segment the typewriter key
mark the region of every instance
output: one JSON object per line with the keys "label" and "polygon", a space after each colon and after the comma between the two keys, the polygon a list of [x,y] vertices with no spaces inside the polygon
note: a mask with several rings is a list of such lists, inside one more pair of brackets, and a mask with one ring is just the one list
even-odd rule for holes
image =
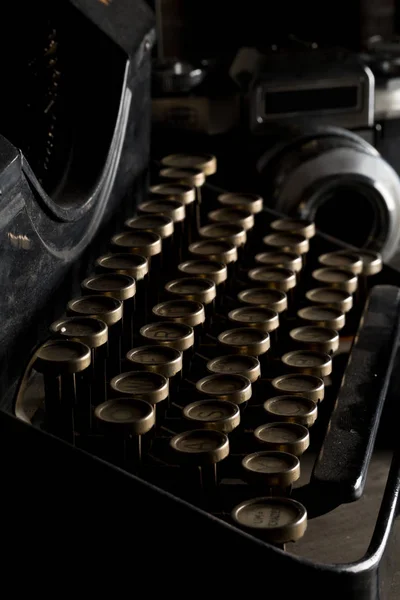
{"label": "typewriter key", "polygon": [[187,206],[191,205],[195,200],[195,189],[191,186],[174,181],[151,186],[149,191],[153,195],[159,196],[165,199],[176,200]]}
{"label": "typewriter key", "polygon": [[302,538],[307,528],[307,512],[303,505],[296,501],[288,498],[268,497],[263,497],[247,500],[236,506],[232,512],[232,518],[235,524],[244,529],[248,532],[262,537],[265,541],[276,544],[284,544],[288,542],[294,542]]}
{"label": "typewriter key", "polygon": [[362,271],[362,275],[367,276],[371,276],[380,272],[383,267],[382,258],[379,253],[367,250],[362,249],[357,251],[362,259],[363,266]]}
{"label": "typewriter key", "polygon": [[[57,337],[81,342],[90,348],[91,352],[91,402],[94,406],[106,400],[106,375],[105,362],[107,354],[108,328],[106,324],[102,321],[93,317],[67,317],[54,322],[50,325],[50,331]],[[89,423],[89,427],[91,422],[91,410],[90,406],[88,411]]]}
{"label": "typewriter key", "polygon": [[302,235],[295,233],[274,233],[266,236],[263,239],[264,244],[272,248],[295,253],[299,255],[303,255],[307,253],[309,249],[309,243],[307,238]]}
{"label": "typewriter key", "polygon": [[351,294],[357,290],[357,284],[358,280],[356,275],[344,269],[326,267],[326,268],[317,269],[312,272],[312,277],[320,283],[339,289],[343,290]]}
{"label": "typewriter key", "polygon": [[233,353],[254,356],[259,356],[267,352],[270,347],[270,337],[267,332],[251,327],[238,327],[238,328],[227,330],[218,335],[218,342],[225,350],[229,350]]}
{"label": "typewriter key", "polygon": [[189,252],[198,259],[214,260],[222,263],[228,265],[237,261],[238,255],[236,246],[226,241],[214,239],[205,239],[193,243],[189,245]]}
{"label": "typewriter key", "polygon": [[181,373],[182,367],[182,353],[175,349],[167,346],[155,345],[149,345],[131,349],[127,354],[127,360],[133,364],[132,368],[136,370],[142,370],[157,373],[168,379],[176,375]]}
{"label": "typewriter key", "polygon": [[190,366],[192,351],[194,344],[194,332],[193,328],[183,323],[172,321],[162,321],[154,323],[146,324],[140,330],[140,334],[144,339],[147,344],[157,344],[170,347],[187,354],[183,354],[183,360],[184,372],[186,372]]}
{"label": "typewriter key", "polygon": [[167,167],[184,169],[191,168],[199,169],[203,172],[205,176],[209,176],[215,174],[217,170],[217,161],[216,157],[210,154],[173,154],[165,157],[161,160],[162,165]]}
{"label": "typewriter key", "polygon": [[158,405],[168,399],[169,391],[169,383],[167,378],[158,373],[147,371],[130,371],[115,376],[110,382],[110,386],[114,396],[118,397],[121,396],[144,400],[153,405],[157,405],[156,412],[156,419],[158,423],[160,418],[164,413],[164,406]]}
{"label": "typewriter key", "polygon": [[227,193],[218,196],[218,202],[224,206],[247,210],[252,214],[257,214],[261,212],[263,208],[263,198],[255,194],[247,193]]}
{"label": "typewriter key", "polygon": [[339,346],[339,336],[337,331],[329,328],[313,326],[305,326],[291,330],[289,334],[292,340],[305,346],[309,349],[330,354],[332,354],[336,352]]}
{"label": "typewriter key", "polygon": [[271,383],[277,393],[288,394],[293,396],[297,395],[308,398],[315,402],[321,402],[324,398],[324,383],[322,379],[313,375],[299,373],[297,374],[288,374],[274,378]]}
{"label": "typewriter key", "polygon": [[345,314],[340,310],[327,305],[320,305],[305,307],[301,309],[297,312],[298,317],[317,326],[326,327],[339,331],[345,326]]}
{"label": "typewriter key", "polygon": [[309,428],[313,425],[317,418],[318,412],[317,404],[308,398],[300,396],[288,395],[283,395],[270,398],[264,403],[263,407],[270,419],[274,421],[297,423],[305,426]]}
{"label": "typewriter key", "polygon": [[249,270],[248,275],[250,281],[260,285],[264,285],[271,289],[276,289],[283,292],[288,292],[296,286],[296,275],[292,270],[281,267],[275,267],[261,266]]}
{"label": "typewriter key", "polygon": [[161,253],[162,245],[161,236],[151,231],[138,230],[136,231],[126,231],[113,236],[111,241],[114,247],[118,248],[121,251],[125,251],[131,253],[140,255],[148,259]]}
{"label": "typewriter key", "polygon": [[232,244],[236,247],[241,247],[246,243],[247,237],[245,229],[239,225],[234,223],[212,223],[199,228],[199,233],[202,238],[222,240]]}
{"label": "typewriter key", "polygon": [[247,306],[243,307],[237,308],[228,313],[228,319],[236,325],[244,327],[253,327],[269,333],[276,330],[279,326],[279,316],[277,312],[269,308],[260,306]]}
{"label": "typewriter key", "polygon": [[324,265],[326,267],[332,267],[343,268],[351,272],[355,275],[359,275],[362,271],[363,267],[363,262],[360,255],[356,253],[346,250],[339,250],[336,251],[320,255],[318,259],[320,264]]}
{"label": "typewriter key", "polygon": [[273,451],[286,452],[295,456],[301,456],[309,446],[309,432],[307,428],[297,423],[283,422],[273,422],[258,426],[254,432],[254,438],[266,448]]}
{"label": "typewriter key", "polygon": [[284,312],[287,308],[287,297],[285,293],[278,290],[265,288],[253,288],[240,291],[237,297],[239,301],[245,304],[269,308],[279,313]]}
{"label": "typewriter key", "polygon": [[287,218],[282,218],[274,221],[270,223],[270,226],[274,231],[299,234],[303,236],[307,239],[311,239],[315,234],[315,224],[310,221],[305,219]]}
{"label": "typewriter key", "polygon": [[36,371],[43,374],[45,394],[45,415],[46,424],[50,432],[55,434],[68,441],[73,442],[75,434],[75,409],[81,402],[85,402],[87,398],[81,398],[75,375],[86,370],[91,365],[91,352],[89,347],[80,342],[73,340],[50,340],[42,345],[37,352],[34,365]]}
{"label": "typewriter key", "polygon": [[127,398],[116,398],[103,403],[95,408],[95,416],[106,433],[112,436],[112,442],[122,441],[121,463],[129,468],[130,463],[134,464],[141,461],[142,453],[142,436],[150,431],[155,424],[155,411],[153,406],[148,402],[144,400],[136,398]]}
{"label": "typewriter key", "polygon": [[285,365],[298,372],[316,376],[322,378],[331,374],[332,370],[332,359],[330,355],[325,353],[306,350],[297,350],[286,353],[282,357],[282,361]]}
{"label": "typewriter key", "polygon": [[119,273],[128,275],[134,278],[137,284],[145,278],[148,272],[148,260],[143,256],[137,254],[123,253],[115,253],[101,256],[96,261],[96,267],[101,271]]}
{"label": "typewriter key", "polygon": [[146,214],[129,219],[124,223],[129,229],[143,231],[147,231],[155,233],[159,235],[163,241],[171,237],[174,232],[174,224],[171,218],[163,214]]}
{"label": "typewriter key", "polygon": [[254,216],[250,211],[240,208],[230,207],[215,210],[208,213],[208,217],[211,222],[218,223],[234,223],[242,227],[246,232],[252,229],[254,225]]}
{"label": "typewriter key", "polygon": [[272,251],[270,252],[264,252],[260,253],[255,256],[255,261],[260,264],[270,266],[281,267],[289,269],[297,274],[301,271],[302,267],[302,257],[292,252],[284,251]]}
{"label": "typewriter key", "polygon": [[314,288],[306,292],[306,297],[310,302],[318,304],[324,304],[342,311],[344,314],[350,311],[353,305],[353,298],[351,294],[341,289],[329,287]]}
{"label": "typewriter key", "polygon": [[205,318],[205,312],[203,304],[193,300],[177,299],[175,300],[165,301],[153,307],[152,312],[157,317],[169,321],[175,321],[179,323],[183,323],[194,328],[203,325]]}
{"label": "typewriter key", "polygon": [[122,302],[113,297],[98,295],[89,295],[70,300],[67,305],[67,313],[71,316],[92,316],[97,318],[106,323],[108,327],[108,347],[107,370],[108,375],[113,375],[120,372],[121,360],[121,345],[120,338],[121,334],[122,312]]}
{"label": "typewriter key", "polygon": [[184,204],[177,200],[166,199],[160,198],[161,199],[147,201],[138,205],[138,212],[141,214],[151,214],[156,213],[165,215],[171,218],[175,226],[176,224],[184,221],[186,216]]}
{"label": "typewriter key", "polygon": [[174,181],[188,186],[197,188],[203,186],[206,180],[206,177],[204,173],[201,169],[191,168],[167,168],[160,170],[159,174],[161,178]]}
{"label": "typewriter key", "polygon": [[297,457],[289,453],[276,451],[260,451],[245,456],[242,461],[242,466],[245,478],[248,483],[263,487],[285,489],[290,487],[300,476],[300,463]]}
{"label": "typewriter key", "polygon": [[212,260],[201,260],[190,260],[183,262],[178,265],[178,270],[187,275],[206,278],[212,280],[217,285],[224,283],[227,279],[227,268],[224,263]]}
{"label": "typewriter key", "polygon": [[192,424],[198,428],[211,429],[220,431],[226,434],[231,433],[240,423],[240,411],[237,405],[229,401],[217,399],[206,399],[191,403],[184,408],[183,413],[184,418],[192,422]]}
{"label": "typewriter key", "polygon": [[165,290],[176,297],[180,297],[187,300],[192,300],[196,302],[199,302],[205,305],[212,303],[216,296],[216,287],[214,282],[208,279],[197,277],[183,277],[185,278],[176,279],[167,283],[165,286]]}
{"label": "typewriter key", "polygon": [[199,380],[196,384],[196,388],[199,392],[211,397],[215,397],[221,400],[227,400],[235,404],[239,405],[249,400],[252,394],[252,388],[251,383],[247,378],[242,375],[230,373],[228,374],[224,373],[222,374],[215,374],[207,376]]}
{"label": "typewriter key", "polygon": [[256,357],[244,355],[227,355],[225,356],[221,356],[208,361],[207,365],[207,370],[213,373],[223,374],[228,373],[239,374],[247,378],[252,384],[261,376],[260,363]]}

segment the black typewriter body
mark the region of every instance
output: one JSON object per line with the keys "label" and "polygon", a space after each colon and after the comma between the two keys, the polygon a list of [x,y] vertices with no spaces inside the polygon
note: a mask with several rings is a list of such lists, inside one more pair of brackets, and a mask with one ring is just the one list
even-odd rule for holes
{"label": "black typewriter body", "polygon": [[[387,265],[375,276],[362,301],[346,317],[347,352],[333,359],[337,364],[316,424],[310,430],[313,472],[301,486],[294,486],[292,497],[307,506],[309,523],[348,504],[354,507],[352,526],[361,529],[356,506],[364,492],[372,451],[384,450],[391,458],[384,487],[366,545],[354,561],[328,562],[307,557],[288,544],[285,549],[235,525],[228,510],[215,510],[196,492],[186,494],[184,481],[173,482],[176,469],[167,461],[172,476],[148,476],[146,469],[135,471],[89,444],[62,439],[43,425],[43,417],[30,423],[16,415],[24,384],[36,352],[49,337],[50,324],[64,317],[68,301],[81,295],[81,282],[95,272],[96,258],[117,250],[110,238],[126,230],[126,219],[135,217],[139,205],[149,198],[148,184],[160,184],[161,158],[173,152],[216,154],[219,167],[201,189],[201,225],[208,223],[208,212],[221,208],[217,197],[241,189],[256,195],[258,183],[251,159],[238,157],[237,136],[231,145],[229,136],[213,139],[188,135],[155,135],[152,139],[152,162],[150,158],[150,50],[154,40],[153,19],[144,2],[74,0],[66,10],[72,21],[97,28],[90,40],[101,34],[104,54],[110,40],[115,52],[112,86],[119,88],[107,139],[98,145],[98,158],[93,158],[92,172],[78,178],[88,145],[77,139],[76,170],[68,126],[62,131],[61,155],[50,155],[54,166],[47,177],[39,154],[7,136],[0,138],[0,185],[3,217],[0,223],[1,274],[5,291],[1,303],[2,322],[0,376],[0,439],[3,512],[12,523],[5,542],[12,557],[23,551],[31,568],[39,549],[41,570],[68,582],[77,588],[82,578],[93,587],[109,579],[125,593],[230,594],[290,599],[294,593],[316,599],[324,596],[366,600],[396,599],[400,591],[400,497],[400,453],[397,434],[400,357],[397,352],[400,300],[400,273]],[[304,294],[313,284],[311,272],[320,267],[318,256],[343,249],[356,255],[357,249],[318,231],[312,240],[296,301],[292,303],[289,324],[299,326],[294,307],[305,307]],[[262,237],[271,233],[270,224],[284,216],[266,207],[255,216],[257,237],[246,243],[246,269],[254,266],[254,253],[263,251]],[[244,288],[236,271],[229,275],[232,288],[220,300],[216,330],[227,329],[227,311],[238,305],[235,294]],[[159,274],[160,302],[171,298],[162,289],[165,283],[180,276],[170,256]],[[87,124],[92,144],[101,122],[101,102],[95,119]],[[202,398],[192,385],[184,385],[179,393],[191,402]],[[175,422],[162,422],[168,434],[155,434],[162,439],[185,430]],[[208,374],[204,361],[193,359],[191,368],[197,379]],[[179,262],[193,258],[178,237],[174,242],[182,251]],[[202,341],[198,353],[217,344]],[[136,330],[134,348],[145,344]],[[250,400],[240,418],[247,423]],[[132,370],[123,360],[121,372]],[[230,435],[231,446],[242,442]],[[95,109],[88,96],[87,111]],[[265,423],[258,411],[257,426]],[[293,350],[285,337],[284,349]],[[286,336],[290,329],[282,316]],[[238,499],[250,497],[239,490]]]}

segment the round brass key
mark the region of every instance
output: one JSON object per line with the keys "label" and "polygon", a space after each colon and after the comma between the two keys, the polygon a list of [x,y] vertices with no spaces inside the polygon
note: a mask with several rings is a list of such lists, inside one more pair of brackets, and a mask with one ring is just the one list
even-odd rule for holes
{"label": "round brass key", "polygon": [[285,218],[276,220],[271,222],[270,226],[274,231],[300,234],[301,235],[308,239],[312,238],[315,234],[315,224],[309,220],[297,218],[291,218],[287,217]]}
{"label": "round brass key", "polygon": [[235,524],[249,532],[260,536],[266,541],[271,543],[282,544],[289,542],[294,542],[302,538],[307,528],[307,512],[303,505],[296,501],[289,498],[269,497],[262,497],[247,500],[236,506],[232,512],[232,518]]}
{"label": "round brass key", "polygon": [[243,458],[242,463],[245,478],[248,483],[268,487],[289,488],[300,476],[300,464],[299,459],[295,456],[286,452],[270,451],[260,451],[248,455]]}
{"label": "round brass key", "polygon": [[302,268],[302,257],[292,252],[286,251],[272,251],[270,252],[263,252],[255,255],[255,260],[256,262],[263,265],[287,268],[296,273],[300,272]]}
{"label": "round brass key", "polygon": [[231,373],[227,374],[215,374],[207,376],[199,380],[196,384],[196,389],[203,394],[223,400],[227,400],[239,405],[249,400],[252,394],[252,389],[251,382],[245,377],[241,375]]}
{"label": "round brass key", "polygon": [[81,284],[82,290],[84,294],[99,294],[116,298],[119,300],[124,301],[134,297],[136,293],[136,282],[131,276],[117,273],[105,273],[103,274],[93,275],[85,279]]}
{"label": "round brass key", "polygon": [[338,350],[339,344],[339,336],[337,331],[326,327],[308,326],[292,329],[289,334],[292,340],[305,346],[309,349],[330,354],[332,354]]}
{"label": "round brass key", "polygon": [[170,237],[174,231],[174,227],[173,220],[169,217],[163,214],[149,214],[135,217],[127,220],[125,224],[129,229],[142,231],[146,231],[158,234],[163,239]]}
{"label": "round brass key", "polygon": [[165,290],[170,294],[188,300],[192,300],[206,305],[211,303],[216,298],[216,286],[214,282],[208,279],[197,277],[184,277],[168,282],[165,286]]}
{"label": "round brass key", "polygon": [[297,423],[283,422],[273,422],[258,426],[254,432],[255,439],[267,449],[273,451],[286,452],[296,456],[301,456],[309,446],[309,432],[307,428]]}
{"label": "round brass key", "polygon": [[188,205],[195,201],[195,189],[191,185],[187,185],[182,183],[175,182],[171,183],[165,183],[156,185],[150,187],[150,192],[153,196],[156,195],[165,198],[178,201],[185,205]]}
{"label": "round brass key", "polygon": [[244,355],[226,355],[209,360],[206,366],[211,373],[216,373],[223,374],[228,373],[239,374],[247,378],[252,384],[261,376],[260,363],[256,357]]}
{"label": "round brass key", "polygon": [[120,321],[122,317],[122,302],[114,297],[99,295],[89,295],[78,298],[69,301],[67,307],[67,311],[70,315],[89,316],[97,317],[109,326],[111,326]]}
{"label": "round brass key", "polygon": [[189,252],[197,258],[213,260],[220,262],[226,265],[237,261],[238,255],[236,246],[223,240],[211,239],[205,239],[193,243],[189,245]]}
{"label": "round brass key", "polygon": [[331,287],[322,287],[310,290],[306,292],[306,297],[311,303],[322,304],[341,310],[344,314],[350,311],[353,305],[353,298],[351,294],[343,290]]}
{"label": "round brass key", "polygon": [[356,251],[359,253],[363,263],[362,275],[366,276],[370,276],[379,273],[383,267],[382,258],[380,254],[376,252],[371,251],[362,249]]}
{"label": "round brass key", "polygon": [[212,280],[217,286],[227,280],[227,268],[225,264],[221,262],[210,260],[197,260],[190,260],[183,262],[178,265],[178,270],[188,276],[193,276],[200,277]]}
{"label": "round brass key", "polygon": [[312,277],[317,281],[322,284],[334,287],[335,288],[343,290],[351,294],[357,290],[357,286],[358,280],[356,275],[344,269],[329,267],[317,269],[312,272]]}
{"label": "round brass key", "polygon": [[237,328],[224,331],[218,335],[218,341],[225,350],[229,350],[233,353],[255,356],[260,356],[269,350],[270,346],[270,335],[266,332],[255,328],[247,327]]}
{"label": "round brass key", "polygon": [[304,307],[297,312],[298,317],[309,323],[317,326],[326,327],[339,331],[345,326],[345,314],[341,311],[328,305],[319,305]]}
{"label": "round brass key", "polygon": [[200,169],[207,176],[215,174],[217,170],[217,161],[216,157],[210,154],[191,154],[174,154],[164,157],[161,161],[162,165],[167,167],[184,169],[189,168],[193,168]]}
{"label": "round brass key", "polygon": [[300,396],[288,395],[283,395],[270,398],[264,403],[263,407],[270,419],[274,421],[297,423],[307,427],[311,427],[317,419],[318,411],[317,404],[308,398]]}
{"label": "round brass key", "polygon": [[46,375],[52,375],[56,376],[74,374],[82,371],[89,367],[91,360],[90,349],[86,345],[79,341],[71,340],[49,340],[42,345],[37,352],[34,365],[35,370]]}
{"label": "round brass key", "polygon": [[198,428],[211,429],[220,431],[226,434],[231,433],[240,423],[240,411],[237,405],[229,401],[217,399],[206,399],[191,403],[184,408],[183,413],[184,418],[190,421]]}
{"label": "round brass key", "polygon": [[322,379],[313,375],[310,375],[302,373],[297,373],[293,374],[288,374],[274,378],[271,383],[277,393],[296,395],[308,398],[315,402],[319,402],[323,400],[324,396],[324,383]]}
{"label": "round brass key", "polygon": [[292,270],[281,267],[260,266],[249,270],[248,275],[249,279],[256,284],[265,286],[272,289],[276,289],[283,292],[287,292],[296,286],[296,275]]}
{"label": "round brass key", "polygon": [[299,350],[288,352],[282,356],[282,362],[293,370],[306,374],[313,375],[321,378],[330,375],[332,371],[332,359],[330,355],[322,352],[313,351],[304,349],[306,350]]}
{"label": "round brass key", "polygon": [[228,313],[228,319],[238,326],[254,327],[263,331],[270,332],[276,330],[279,326],[279,316],[277,312],[267,307],[253,306],[246,306],[234,309]]}
{"label": "round brass key", "polygon": [[143,280],[147,274],[149,269],[148,260],[143,256],[137,254],[123,253],[117,253],[113,254],[109,254],[99,257],[96,261],[96,266],[100,271],[126,274],[132,277],[137,281]]}
{"label": "round brass key", "polygon": [[269,308],[279,313],[284,312],[287,308],[287,297],[285,293],[278,290],[265,288],[253,288],[240,291],[237,297],[240,302],[249,305]]}
{"label": "round brass key", "polygon": [[158,373],[146,371],[130,371],[118,375],[113,378],[110,383],[111,388],[119,396],[127,396],[132,398],[143,399],[153,405],[157,404],[167,399],[169,390],[168,379]]}
{"label": "round brass key", "polygon": [[332,267],[343,268],[351,272],[355,275],[359,275],[362,271],[363,267],[363,262],[360,255],[354,252],[346,250],[340,250],[320,255],[318,259],[320,263],[326,267]]}
{"label": "round brass key", "polygon": [[78,316],[63,318],[51,324],[50,330],[54,335],[68,339],[78,341],[84,344],[90,348],[97,348],[102,346],[108,341],[108,329],[106,324],[99,319],[92,317],[83,317]]}
{"label": "round brass key", "polygon": [[252,215],[257,214],[261,212],[263,208],[263,198],[258,195],[250,193],[227,193],[218,196],[218,202],[224,206],[248,210]]}
{"label": "round brass key", "polygon": [[231,207],[233,208],[228,207],[215,210],[208,213],[208,217],[210,221],[215,222],[230,223],[234,223],[242,227],[246,231],[250,230],[254,225],[254,216],[250,211],[240,208]]}
{"label": "round brass key", "polygon": [[186,214],[184,204],[177,200],[166,199],[160,198],[161,199],[148,201],[138,205],[138,212],[141,214],[150,214],[157,213],[165,215],[171,218],[174,223],[184,221]]}
{"label": "round brass key", "polygon": [[182,368],[182,354],[177,350],[168,346],[154,345],[149,345],[132,349],[127,354],[127,360],[131,363],[134,370],[143,370],[160,374],[168,379],[181,372]]}
{"label": "round brass key", "polygon": [[179,183],[192,187],[199,187],[203,186],[206,180],[205,175],[201,169],[191,168],[166,168],[160,170],[160,177],[169,180],[173,180]]}
{"label": "round brass key", "polygon": [[111,241],[113,246],[121,252],[127,252],[140,255],[147,258],[160,254],[162,250],[162,241],[160,235],[151,231],[138,230],[136,231],[129,231],[120,233],[112,237]]}
{"label": "round brass key", "polygon": [[179,351],[183,352],[191,348],[194,343],[194,333],[193,328],[183,323],[179,323],[174,321],[162,321],[145,325],[140,330],[140,334],[147,343],[155,343],[174,348]]}
{"label": "round brass key", "polygon": [[293,252],[297,254],[302,255],[307,253],[309,249],[309,243],[307,238],[302,235],[295,233],[273,233],[263,237],[263,243],[272,248],[279,249],[282,251],[286,251]]}
{"label": "round brass key", "polygon": [[199,233],[202,238],[222,240],[232,244],[236,247],[243,246],[247,240],[246,230],[240,225],[233,223],[212,223],[199,228]]}
{"label": "round brass key", "polygon": [[183,323],[191,327],[195,327],[204,323],[205,319],[205,312],[203,304],[193,300],[177,299],[160,303],[153,307],[152,311],[155,316],[168,321],[174,321],[179,323]]}

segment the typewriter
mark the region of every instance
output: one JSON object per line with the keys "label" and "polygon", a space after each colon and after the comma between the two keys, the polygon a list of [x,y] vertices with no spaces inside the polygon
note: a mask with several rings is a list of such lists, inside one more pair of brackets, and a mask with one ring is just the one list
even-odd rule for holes
{"label": "typewriter", "polygon": [[[123,129],[115,132],[114,167],[106,162],[95,186],[86,196],[86,214],[71,214],[69,201],[50,204],[57,195],[44,168],[38,180],[22,152],[4,140],[8,168],[4,174],[9,207],[20,205],[20,222],[14,216],[4,230],[18,260],[18,289],[5,280],[11,291],[5,304],[0,421],[5,512],[12,522],[13,535],[6,537],[8,547],[35,561],[39,541],[46,549],[39,554],[47,575],[68,567],[70,581],[78,587],[81,575],[93,587],[110,576],[116,586],[150,593],[207,594],[264,594],[270,598],[288,598],[297,593],[318,598],[325,592],[351,599],[397,598],[399,593],[398,530],[400,459],[397,441],[399,366],[400,275],[376,250],[356,247],[320,231],[312,220],[276,212],[250,181],[248,190],[232,189],[224,151],[214,138],[178,137],[170,140],[171,153],[163,152],[169,138],[148,152],[150,49],[154,36],[152,16],[144,4],[101,2],[77,1],[65,7],[71,22],[90,29],[93,24],[121,49],[126,60],[122,99],[133,96]],[[138,30],[137,41],[127,44],[122,15]],[[322,560],[316,539],[323,540],[331,558]],[[62,256],[46,243],[50,238],[63,249]],[[92,216],[92,206],[103,205],[103,213]],[[23,259],[29,250],[36,270]],[[58,181],[60,196],[69,190]],[[355,545],[353,531],[361,532]]]}

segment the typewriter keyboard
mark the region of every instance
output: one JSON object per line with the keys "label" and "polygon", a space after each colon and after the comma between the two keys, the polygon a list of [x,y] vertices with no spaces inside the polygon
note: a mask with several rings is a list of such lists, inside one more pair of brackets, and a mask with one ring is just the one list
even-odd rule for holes
{"label": "typewriter keyboard", "polygon": [[313,513],[299,483],[305,458],[319,454],[340,389],[344,372],[353,368],[348,359],[370,291],[378,280],[382,265],[379,254],[343,248],[316,232],[313,222],[275,215],[263,207],[263,199],[255,194],[228,193],[207,187],[207,179],[217,171],[214,156],[173,155],[164,158],[148,197],[109,242],[109,251],[96,259],[92,272],[81,284],[81,295],[66,302],[65,314],[50,326],[49,338],[38,348],[28,366],[17,396],[16,414],[24,420],[155,485],[246,532],[280,548],[307,535],[307,520]]}

